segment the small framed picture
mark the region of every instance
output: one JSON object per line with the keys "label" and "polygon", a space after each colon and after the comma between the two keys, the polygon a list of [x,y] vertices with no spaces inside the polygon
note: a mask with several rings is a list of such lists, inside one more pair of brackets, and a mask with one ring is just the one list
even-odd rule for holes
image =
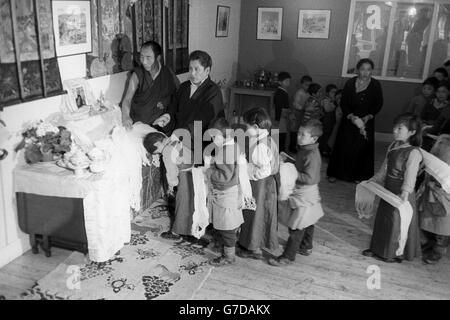
{"label": "small framed picture", "polygon": [[215,36],[218,37],[228,37],[229,24],[230,20],[230,7],[228,6],[217,6],[216,28],[216,32]]}
{"label": "small framed picture", "polygon": [[257,40],[281,40],[282,28],[282,22],[283,8],[263,7],[258,7],[257,28]]}
{"label": "small framed picture", "polygon": [[53,0],[52,2],[53,22],[56,52],[57,56],[64,56],[92,52],[91,19],[91,5],[90,1],[67,1]]}
{"label": "small framed picture", "polygon": [[329,35],[329,28],[330,22],[331,10],[299,10],[298,29],[298,38],[309,38],[324,39],[328,39]]}
{"label": "small framed picture", "polygon": [[87,81],[83,78],[78,78],[80,79],[75,79],[65,80],[63,84],[64,88],[67,92],[66,111],[71,112],[75,112],[85,106],[91,106],[95,103],[95,99],[92,92],[91,88]]}

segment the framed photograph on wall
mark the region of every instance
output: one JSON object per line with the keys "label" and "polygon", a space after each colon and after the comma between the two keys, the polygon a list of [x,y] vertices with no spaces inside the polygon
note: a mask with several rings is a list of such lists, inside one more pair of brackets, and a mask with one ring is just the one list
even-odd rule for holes
{"label": "framed photograph on wall", "polygon": [[230,18],[230,7],[228,6],[219,6],[221,5],[217,6],[216,28],[216,32],[215,36],[218,37],[228,37],[229,24]]}
{"label": "framed photograph on wall", "polygon": [[329,35],[330,18],[331,14],[331,10],[299,10],[298,29],[298,38],[309,38],[324,39],[328,39]]}
{"label": "framed photograph on wall", "polygon": [[283,8],[262,7],[258,7],[257,26],[257,40],[281,40],[282,28],[282,24]]}
{"label": "framed photograph on wall", "polygon": [[56,52],[57,56],[64,56],[92,52],[91,19],[91,10],[90,1],[66,1],[52,0],[53,23]]}

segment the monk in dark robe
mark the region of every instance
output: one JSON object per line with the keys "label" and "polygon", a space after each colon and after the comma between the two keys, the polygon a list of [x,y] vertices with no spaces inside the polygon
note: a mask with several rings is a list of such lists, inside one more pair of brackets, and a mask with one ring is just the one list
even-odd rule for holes
{"label": "monk in dark robe", "polygon": [[129,81],[125,96],[122,102],[122,121],[124,126],[129,129],[136,122],[141,122],[149,125],[153,125],[154,121],[167,111],[168,107],[172,101],[173,96],[179,84],[178,80],[172,71],[161,63],[162,59],[162,49],[160,45],[153,41],[148,41],[141,46],[140,59],[141,64],[135,68]]}
{"label": "monk in dark robe", "polygon": [[[150,125],[154,125],[154,121],[164,113],[165,113],[172,100],[178,86],[179,82],[173,72],[167,67],[162,64],[162,49],[160,45],[152,40],[142,45],[140,53],[140,60],[141,64],[135,68],[129,79],[124,98],[122,102],[122,123],[127,129],[131,129],[132,125],[137,122],[141,122]],[[143,166],[142,171],[143,180],[141,208],[146,209],[156,200],[161,196],[161,169],[153,165],[149,166]]]}

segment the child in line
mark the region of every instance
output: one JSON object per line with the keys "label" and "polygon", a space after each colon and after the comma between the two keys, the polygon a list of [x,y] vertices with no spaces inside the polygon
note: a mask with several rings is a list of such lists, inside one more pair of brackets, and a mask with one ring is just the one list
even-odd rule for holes
{"label": "child in line", "polygon": [[192,173],[190,170],[193,166],[192,152],[182,144],[183,143],[173,136],[169,137],[161,132],[150,132],[144,139],[144,146],[149,154],[162,154],[163,162],[166,169],[166,174],[169,190],[169,195],[175,198],[175,207],[173,212],[168,212],[171,216],[171,223],[170,230],[162,233],[161,237],[166,239],[177,240],[183,238],[188,241],[200,244],[204,246],[207,244],[205,239],[195,239],[192,235],[191,229],[193,224],[194,202],[194,191],[192,188]]}
{"label": "child in line", "polygon": [[274,94],[275,118],[276,121],[279,122],[279,149],[284,151],[285,147],[287,131],[287,124],[290,107],[290,100],[289,95],[287,90],[290,85],[291,77],[289,73],[284,71],[279,73],[278,77],[279,85]]}
{"label": "child in line", "polygon": [[279,166],[279,162],[278,149],[276,143],[269,135],[272,125],[270,117],[264,108],[254,108],[249,110],[244,114],[244,118],[247,128],[247,133],[250,138],[249,151],[245,153],[248,158],[248,174],[252,190],[253,197],[256,201],[256,211],[248,210],[243,210],[244,222],[241,227],[237,255],[243,258],[262,259],[262,253],[261,248],[265,247],[270,250],[274,250],[278,249],[277,216],[277,189],[274,175],[278,174]]}
{"label": "child in line", "polygon": [[[423,261],[428,264],[434,264],[438,263],[447,250],[450,243],[450,195],[443,190],[441,184],[427,173],[425,179],[421,187],[418,192],[418,207],[420,218],[420,227],[426,239],[426,243],[422,246],[423,256]],[[440,135],[432,149],[431,153],[449,165],[450,165],[450,129],[447,134]]]}
{"label": "child in line", "polygon": [[385,201],[381,200],[376,214],[371,241],[369,249],[363,251],[363,255],[367,256],[376,257],[388,263],[395,262],[402,262],[403,259],[412,260],[420,255],[420,240],[419,233],[418,218],[415,206],[416,205],[414,188],[419,168],[422,158],[419,148],[421,144],[421,127],[420,118],[410,113],[399,115],[394,121],[394,126],[393,130],[394,142],[389,146],[384,163],[379,171],[370,180],[380,184],[384,181],[384,187],[388,190],[397,195],[404,201],[409,201],[413,209],[413,213],[408,232],[405,248],[402,256],[397,256],[396,251],[399,246],[400,224],[401,222],[399,214],[395,212],[395,208]]}
{"label": "child in line", "polygon": [[213,158],[209,157],[205,157],[205,164],[208,168],[206,174],[209,178],[212,188],[209,198],[209,209],[212,220],[213,226],[216,231],[223,246],[223,252],[222,256],[211,261],[210,264],[217,266],[222,266],[235,263],[235,258],[237,234],[238,229],[244,221],[241,208],[241,196],[239,190],[239,169],[238,158],[240,154],[239,148],[232,135],[232,130],[227,120],[223,118],[219,118],[212,123],[209,131],[215,145],[215,154]]}
{"label": "child in line", "polygon": [[420,94],[412,98],[409,103],[405,111],[405,112],[409,112],[414,114],[418,116],[421,116],[424,109],[426,105],[430,104],[433,99],[439,83],[437,79],[433,77],[429,77],[422,84],[422,89]]}
{"label": "child in line", "polygon": [[311,85],[313,80],[309,75],[306,75],[301,78],[300,82],[300,86],[299,90],[295,93],[293,101],[293,107],[290,114],[289,119],[290,140],[289,147],[290,152],[296,152],[297,136],[297,132],[301,121],[302,112],[304,109],[306,103],[310,96],[308,93],[309,86]]}
{"label": "child in line", "polygon": [[323,134],[319,140],[319,148],[323,156],[329,156],[331,152],[331,148],[329,144],[329,140],[333,131],[333,129],[336,123],[336,106],[335,101],[337,89],[337,86],[333,84],[326,85],[325,91],[326,95],[321,104],[323,108],[323,115],[321,119],[323,126]]}
{"label": "child in line", "polygon": [[299,253],[306,256],[312,254],[314,225],[324,214],[322,209],[320,196],[318,186],[320,180],[321,158],[317,141],[322,134],[322,124],[318,119],[313,119],[300,126],[297,138],[299,149],[296,155],[295,164],[298,174],[294,191],[289,198],[289,202],[292,209],[288,218],[289,236],[285,249],[282,255],[274,259],[270,259],[268,263],[274,266],[282,266],[290,264],[294,261],[297,251],[300,247]]}

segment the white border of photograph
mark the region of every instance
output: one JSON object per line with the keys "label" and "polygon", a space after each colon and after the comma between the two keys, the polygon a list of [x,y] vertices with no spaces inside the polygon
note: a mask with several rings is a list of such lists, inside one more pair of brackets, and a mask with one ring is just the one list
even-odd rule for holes
{"label": "white border of photograph", "polygon": [[[90,1],[72,1],[52,0],[52,6],[53,24],[55,41],[56,53],[58,57],[77,54],[92,52],[91,18],[91,5]],[[57,13],[62,10],[66,10],[70,15],[70,10],[79,10],[86,14],[86,42],[70,45],[60,46],[59,19],[59,14]]]}
{"label": "white border of photograph", "polygon": [[[258,7],[257,10],[257,40],[281,40],[282,36],[282,28],[283,12],[283,8],[279,7]],[[262,14],[265,12],[278,13],[278,22],[276,28],[277,33],[261,32],[260,30],[262,23]]]}
{"label": "white border of photograph", "polygon": [[[231,7],[229,6],[225,6],[219,5],[217,6],[216,23],[216,30],[215,37],[228,37],[228,35],[230,24]],[[226,12],[228,12],[226,28],[226,30],[219,30],[219,15],[221,11]]]}
{"label": "white border of photograph", "polygon": [[89,84],[86,79],[82,78],[77,78],[75,79],[71,79],[63,81],[63,87],[67,92],[67,98],[66,105],[67,111],[71,112],[77,112],[79,108],[76,103],[77,93],[77,89],[82,89],[84,94],[85,104],[83,105],[91,106],[95,103],[95,99],[91,88]]}
{"label": "white border of photograph", "polygon": [[[303,38],[324,39],[328,39],[329,37],[329,31],[331,14],[331,10],[299,10],[298,25],[298,31],[297,38]],[[307,14],[317,15],[321,14],[320,15],[326,14],[325,30],[322,32],[305,32],[305,30],[303,30],[303,24],[304,16]]]}

